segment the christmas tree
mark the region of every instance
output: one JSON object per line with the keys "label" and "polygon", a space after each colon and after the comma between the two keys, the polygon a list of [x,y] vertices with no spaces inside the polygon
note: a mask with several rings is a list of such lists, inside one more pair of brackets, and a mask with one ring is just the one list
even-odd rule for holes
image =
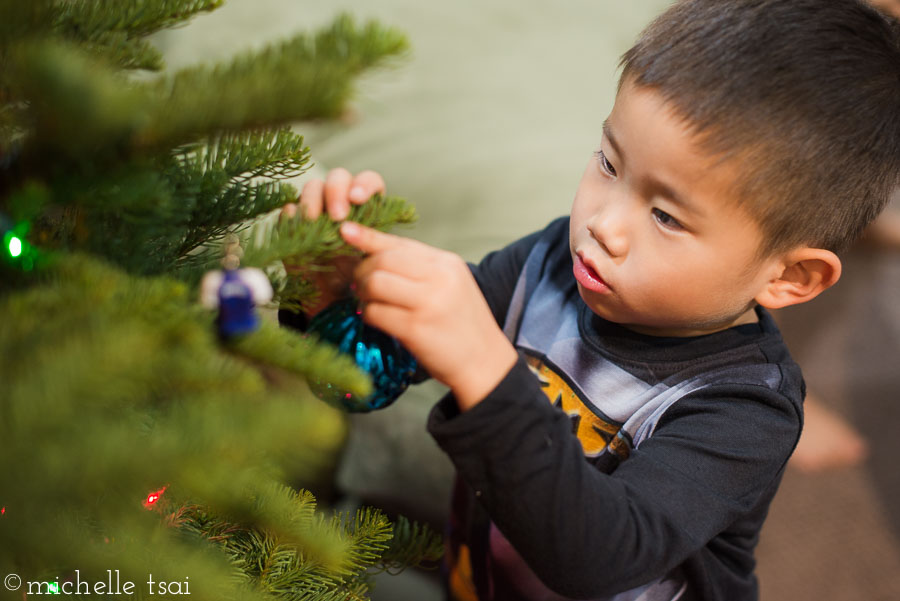
{"label": "christmas tree", "polygon": [[[260,219],[298,196],[286,180],[310,168],[310,151],[288,123],[340,116],[351,97],[356,76],[402,56],[407,42],[396,30],[342,16],[320,32],[300,35],[216,66],[198,66],[167,74],[148,36],[218,7],[221,0],[0,0],[0,409],[0,575],[9,594],[123,594],[141,598],[183,594],[205,599],[365,599],[372,569],[398,567],[436,558],[441,548],[434,534],[400,518],[393,524],[375,508],[349,514],[325,513],[302,486],[326,475],[347,433],[342,412],[312,395],[308,381],[364,399],[371,389],[370,379],[337,350],[264,319],[239,336],[223,331],[215,313],[197,302],[203,274],[222,269],[222,257],[265,271],[275,290],[273,303],[301,309],[316,299],[315,287],[278,269],[285,258],[310,273],[348,251],[330,221],[287,220],[259,231]],[[351,219],[384,229],[413,220],[413,211],[402,199],[386,197],[355,208]]]}

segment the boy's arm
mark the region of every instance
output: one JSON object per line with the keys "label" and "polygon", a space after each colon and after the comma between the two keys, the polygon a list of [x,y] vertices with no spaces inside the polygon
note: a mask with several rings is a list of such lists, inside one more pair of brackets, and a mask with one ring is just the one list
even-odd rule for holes
{"label": "boy's arm", "polygon": [[433,411],[428,428],[506,538],[550,589],[573,598],[596,598],[640,586],[663,576],[748,512],[766,509],[759,499],[772,493],[799,434],[798,411],[787,398],[766,389],[748,386],[707,388],[678,401],[664,416],[653,435],[611,474],[601,472],[587,462],[578,439],[573,435],[570,418],[550,404],[522,358],[487,398],[467,413],[459,413],[452,398],[445,399]]}

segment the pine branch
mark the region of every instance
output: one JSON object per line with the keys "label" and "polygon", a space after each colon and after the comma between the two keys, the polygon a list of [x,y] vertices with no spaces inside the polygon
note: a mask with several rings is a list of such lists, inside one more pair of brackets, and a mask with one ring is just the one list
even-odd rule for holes
{"label": "pine branch", "polygon": [[[306,49],[309,53],[309,60],[335,63],[347,66],[354,75],[363,71],[382,64],[387,57],[402,55],[407,49],[405,38],[396,30],[383,27],[372,20],[359,30],[354,20],[349,14],[343,14],[334,20],[330,27],[324,28],[315,35],[314,44]],[[295,39],[292,45],[304,44],[303,40]]]}
{"label": "pine branch", "polygon": [[178,256],[184,256],[202,243],[214,240],[231,230],[232,225],[252,218],[296,199],[297,193],[293,187],[273,180],[295,177],[308,169],[310,160],[308,147],[304,146],[302,137],[291,132],[289,128],[222,134],[204,145],[193,145],[178,152],[166,172],[179,196],[190,198],[197,209],[192,213]]}
{"label": "pine branch", "polygon": [[221,237],[230,232],[237,232],[244,228],[235,225],[282,206],[297,199],[298,193],[292,185],[276,181],[262,181],[251,183],[237,181],[224,186],[216,198],[208,202],[197,202],[197,207],[204,207],[202,212],[194,212],[187,226],[187,231],[181,244],[173,258],[177,258],[188,253],[201,244]]}
{"label": "pine branch", "polygon": [[88,53],[95,54],[124,69],[158,71],[164,69],[164,62],[162,53],[146,40],[131,38],[125,31],[112,31],[95,34],[89,41],[84,41],[81,45]]}
{"label": "pine branch", "polygon": [[443,557],[444,547],[442,536],[432,530],[427,526],[409,520],[403,516],[398,516],[394,522],[393,535],[390,546],[381,556],[380,563],[386,570],[394,571],[408,567],[431,567]]}
{"label": "pine branch", "polygon": [[228,130],[323,117],[334,117],[342,110],[352,91],[351,80],[362,70],[381,65],[406,51],[406,39],[395,30],[371,23],[359,29],[348,16],[340,17],[324,34],[311,38],[303,33],[281,44],[239,56],[226,65],[213,68],[197,67],[183,70],[153,86],[153,95],[162,101],[153,106],[148,123],[135,133],[138,146],[148,147],[185,142],[211,131]]}
{"label": "pine branch", "polygon": [[[295,258],[298,265],[310,263],[323,263],[337,256],[352,254],[356,252],[344,243],[338,232],[339,224],[324,215],[313,221],[307,220],[299,216],[293,219],[285,219],[277,224],[270,235],[270,239],[264,246],[247,248],[242,263],[249,266],[266,266],[275,261],[291,258]],[[416,217],[415,210],[406,200],[396,197],[383,197],[378,195],[365,204],[352,206],[348,219],[366,226],[382,230],[387,230],[397,225],[414,223]]]}
{"label": "pine branch", "polygon": [[[30,130],[15,174],[24,183],[51,164],[59,175],[51,184],[56,205],[74,204],[91,209],[70,214],[81,219],[81,224],[62,219],[48,229],[49,239],[61,239],[66,247],[87,249],[113,259],[135,273],[157,273],[168,269],[204,242],[225,235],[238,224],[296,198],[296,191],[288,185],[272,181],[293,175],[305,168],[309,157],[301,138],[284,129],[247,134],[227,134],[216,137],[206,151],[195,144],[177,152],[175,168],[164,167],[170,182],[160,180],[144,169],[148,159],[130,160],[128,156],[153,110],[153,87],[128,83],[102,63],[68,46],[47,42],[22,46],[14,75],[18,97],[41,99],[29,105]],[[322,36],[322,56],[340,55],[337,35],[344,35],[347,51],[338,58],[349,61],[343,68],[328,59],[316,68],[344,75],[377,62],[404,41],[393,32],[371,25],[358,32],[348,19],[341,19],[329,34]],[[295,59],[279,55],[273,68],[293,73],[304,72],[302,66],[286,64]],[[315,53],[315,44],[296,42],[307,38],[299,36],[293,45],[296,52]],[[185,97],[192,98],[211,89],[209,85],[191,86]],[[253,57],[240,62],[242,69],[257,71]],[[184,111],[165,109],[165,122]],[[364,57],[352,54],[358,50],[372,53]],[[261,74],[270,81],[277,80],[272,73]],[[102,182],[100,189],[92,188],[94,180]],[[214,113],[205,105],[202,114]],[[15,191],[15,181],[5,183]],[[315,95],[315,86],[305,92]],[[185,263],[198,265],[194,258]]]}
{"label": "pine branch", "polygon": [[350,95],[352,78],[361,70],[381,65],[405,51],[406,39],[394,30],[371,23],[360,29],[347,17],[342,17],[325,33],[312,40],[303,34],[281,44],[238,57],[224,67],[194,67],[150,83],[137,83],[121,77],[111,65],[75,45],[47,40],[21,45],[15,52],[10,74],[4,76],[16,99],[29,102],[28,153],[32,162],[63,160],[83,164],[89,158],[104,163],[125,155],[189,143],[212,132],[230,131],[339,114]]}
{"label": "pine branch", "polygon": [[355,543],[349,551],[347,558],[348,565],[358,570],[367,568],[376,564],[388,548],[392,537],[392,525],[385,515],[379,510],[371,508],[360,508],[356,512],[352,520],[338,514],[333,521],[336,525],[343,522],[345,531]]}
{"label": "pine branch", "polygon": [[[80,174],[55,180],[52,195],[56,212],[46,212],[38,223],[46,238],[59,240],[58,247],[86,251],[105,257],[133,273],[146,274],[159,273],[170,269],[179,256],[188,225],[196,207],[191,196],[178,193],[153,163],[137,161],[108,171],[103,178]],[[60,206],[60,201],[66,202],[69,206]]]}
{"label": "pine branch", "polygon": [[128,2],[122,2],[118,0],[63,0],[56,3],[55,29],[64,36],[80,42],[96,43],[110,32],[121,33],[128,38],[143,37],[160,30],[182,24],[202,12],[210,12],[220,7],[224,0],[132,0]]}
{"label": "pine branch", "polygon": [[303,137],[294,133],[287,127],[237,132],[227,132],[212,138],[204,145],[194,151],[182,155],[185,169],[190,165],[203,173],[218,170],[224,173],[227,177],[248,180],[257,177],[284,179],[299,176],[310,167],[310,152],[308,147],[304,145]]}
{"label": "pine branch", "polygon": [[107,171],[101,180],[94,174],[74,174],[56,181],[52,196],[78,209],[60,214],[60,218],[39,220],[44,241],[56,240],[58,245],[86,250],[110,258],[133,273],[157,273],[168,270],[181,260],[181,266],[200,265],[201,269],[210,268],[209,262],[197,263],[197,255],[187,254],[200,245],[239,229],[239,224],[296,199],[297,190],[278,179],[292,176],[306,168],[310,155],[300,136],[283,129],[222,136],[209,146],[196,145],[190,149],[180,149],[171,157],[158,162],[135,162]]}
{"label": "pine branch", "polygon": [[364,398],[372,392],[371,384],[367,376],[360,372],[353,361],[329,345],[319,344],[312,338],[303,337],[283,328],[263,322],[258,330],[231,343],[231,348],[242,356],[258,361],[264,364],[276,366],[302,376],[309,382],[325,384]]}
{"label": "pine branch", "polygon": [[27,165],[27,175],[32,178],[39,172],[44,178],[49,174],[66,170],[88,171],[131,160],[134,155],[133,136],[147,121],[154,100],[145,85],[130,82],[106,60],[75,45],[46,38],[21,43],[11,50],[6,79],[10,97],[8,103],[26,108],[21,124],[26,128],[22,161]]}
{"label": "pine branch", "polygon": [[273,287],[275,291],[273,301],[279,308],[294,312],[306,313],[319,302],[322,293],[313,282],[305,278],[296,275],[292,276],[281,272],[270,273],[270,278],[273,282]]}
{"label": "pine branch", "polygon": [[[329,569],[315,556],[270,530],[234,524],[197,506],[189,506],[172,513],[172,522],[178,527],[214,542],[226,552],[231,563],[244,579],[255,584],[258,588],[287,601],[308,600],[325,601],[334,600],[363,599],[368,589],[362,574],[366,564],[356,560],[353,554],[344,556],[340,569]],[[318,540],[340,541],[340,548],[346,549],[375,544],[378,535],[370,532],[360,535],[348,529],[339,521],[326,519],[318,512],[312,495],[305,491],[294,492],[285,487],[273,487],[265,498],[259,498],[259,507],[271,512],[273,506],[280,507],[300,529],[318,529]]]}
{"label": "pine branch", "polygon": [[[182,506],[169,514],[168,521],[172,526],[206,539],[224,549],[242,581],[254,583],[264,590],[286,601],[310,600],[359,601],[366,598],[371,584],[369,569],[380,566],[396,569],[435,561],[443,553],[440,537],[429,529],[401,518],[393,525],[379,509],[362,508],[351,514],[336,513],[329,521],[316,511],[314,499],[307,491],[294,492],[285,487],[272,487],[270,494],[287,503],[284,510],[293,515],[293,519],[307,528],[312,524],[319,524],[326,538],[339,536],[344,542],[346,553],[340,569],[325,570],[321,563],[269,531],[236,524],[197,505]],[[260,507],[272,507],[272,498],[260,499]]]}
{"label": "pine branch", "polygon": [[[242,261],[243,265],[265,267],[277,261],[289,261],[297,271],[333,269],[329,266],[333,259],[340,256],[355,255],[359,252],[344,243],[338,232],[339,224],[324,215],[313,222],[300,217],[283,220],[274,227],[263,246],[248,246]],[[417,219],[415,209],[404,199],[396,197],[383,197],[379,195],[362,205],[352,206],[348,219],[370,227],[385,231],[401,224],[411,224]],[[280,307],[300,310],[315,300],[316,288],[309,282],[296,275],[289,278],[275,278],[276,300]]]}

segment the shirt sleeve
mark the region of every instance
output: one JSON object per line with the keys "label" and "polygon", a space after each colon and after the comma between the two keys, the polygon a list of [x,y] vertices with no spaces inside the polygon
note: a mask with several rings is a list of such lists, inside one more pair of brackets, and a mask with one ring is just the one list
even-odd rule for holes
{"label": "shirt sleeve", "polygon": [[677,401],[661,420],[654,433],[610,475],[587,463],[568,416],[550,404],[522,356],[505,378],[478,406],[460,414],[452,396],[445,397],[430,415],[429,431],[453,461],[461,477],[472,487],[491,519],[548,588],[572,598],[593,598],[625,591],[663,576],[747,513],[765,506],[799,435],[799,410],[785,397],[769,389],[750,386],[709,387]]}

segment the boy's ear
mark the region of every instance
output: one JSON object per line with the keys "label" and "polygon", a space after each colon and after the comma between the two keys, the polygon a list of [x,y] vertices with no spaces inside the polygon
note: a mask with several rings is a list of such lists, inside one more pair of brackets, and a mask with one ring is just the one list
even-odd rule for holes
{"label": "boy's ear", "polygon": [[775,276],[766,285],[755,299],[760,306],[775,309],[810,301],[838,281],[841,274],[841,262],[835,253],[824,249],[804,247],[790,251],[780,258],[774,272]]}

